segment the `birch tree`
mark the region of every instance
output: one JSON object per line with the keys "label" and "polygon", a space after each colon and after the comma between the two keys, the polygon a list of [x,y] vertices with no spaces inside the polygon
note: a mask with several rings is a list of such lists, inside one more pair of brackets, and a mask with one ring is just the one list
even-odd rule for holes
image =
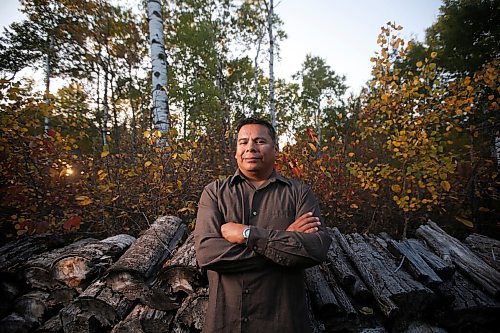
{"label": "birch tree", "polygon": [[167,81],[167,60],[165,52],[162,14],[160,0],[148,0],[147,5],[149,25],[152,69],[152,106],[153,122],[154,128],[162,133],[162,135],[166,135],[170,127],[169,116],[168,99],[166,91]]}
{"label": "birch tree", "polygon": [[270,0],[268,6],[268,24],[269,46],[269,103],[270,113],[272,125],[276,128],[276,112],[275,108],[274,85],[274,49],[273,26],[273,13],[274,7],[273,0]]}

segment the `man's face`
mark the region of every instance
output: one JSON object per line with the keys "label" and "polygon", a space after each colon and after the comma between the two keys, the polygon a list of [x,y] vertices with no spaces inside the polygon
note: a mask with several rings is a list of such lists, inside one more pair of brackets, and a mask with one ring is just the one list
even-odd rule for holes
{"label": "man's face", "polygon": [[240,131],[238,132],[236,153],[235,157],[239,168],[245,176],[252,177],[268,177],[274,168],[274,164],[277,154],[277,147],[273,142],[268,129],[264,125],[256,124],[248,124],[241,127]]}

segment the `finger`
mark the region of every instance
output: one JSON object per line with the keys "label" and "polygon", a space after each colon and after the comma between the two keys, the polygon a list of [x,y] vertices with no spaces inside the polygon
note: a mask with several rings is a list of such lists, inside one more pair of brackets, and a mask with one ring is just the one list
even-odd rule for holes
{"label": "finger", "polygon": [[306,219],[305,219],[299,228],[301,231],[304,231],[313,227],[315,227],[321,224],[319,221],[319,218],[315,217],[310,217]]}
{"label": "finger", "polygon": [[313,233],[318,231],[319,229],[317,227],[313,227],[305,231],[303,232],[305,233]]}
{"label": "finger", "polygon": [[300,227],[309,222],[310,222],[311,219],[314,219],[313,215],[312,217],[312,212],[309,212],[302,215],[291,224],[297,227]]}

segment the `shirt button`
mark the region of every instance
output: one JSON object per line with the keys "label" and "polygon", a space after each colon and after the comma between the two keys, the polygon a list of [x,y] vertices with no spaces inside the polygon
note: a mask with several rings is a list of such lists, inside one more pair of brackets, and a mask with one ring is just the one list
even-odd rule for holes
{"label": "shirt button", "polygon": [[246,322],[244,323],[248,322],[249,318],[248,320],[248,317],[245,317],[243,318],[243,322]]}
{"label": "shirt button", "polygon": [[253,250],[257,251],[256,250],[259,248],[257,246],[253,246]]}
{"label": "shirt button", "polygon": [[254,216],[258,215],[257,214],[257,211],[253,211],[252,214]]}
{"label": "shirt button", "polygon": [[247,288],[245,289],[244,290],[244,294],[249,294],[249,289]]}

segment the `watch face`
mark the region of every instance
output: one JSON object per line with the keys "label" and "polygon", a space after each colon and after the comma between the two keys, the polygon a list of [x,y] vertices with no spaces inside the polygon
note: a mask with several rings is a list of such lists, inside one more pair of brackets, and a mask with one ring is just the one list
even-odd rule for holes
{"label": "watch face", "polygon": [[249,236],[250,232],[250,228],[246,227],[248,228],[244,229],[243,235],[246,240]]}

